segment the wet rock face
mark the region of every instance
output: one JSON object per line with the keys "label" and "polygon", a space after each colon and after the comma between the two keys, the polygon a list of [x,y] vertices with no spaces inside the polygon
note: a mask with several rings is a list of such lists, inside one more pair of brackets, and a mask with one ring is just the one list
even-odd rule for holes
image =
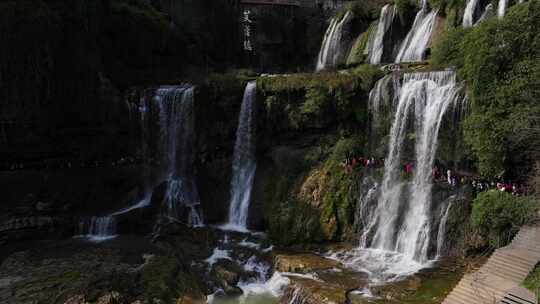
{"label": "wet rock face", "polygon": [[79,221],[81,217],[112,212],[132,203],[138,199],[140,186],[144,185],[144,178],[141,173],[143,169],[136,166],[128,166],[117,168],[98,168],[31,171],[0,171],[0,182],[2,186],[3,202],[0,208],[0,244],[17,240],[52,238],[75,235],[77,232]]}
{"label": "wet rock face", "polygon": [[286,253],[277,253],[274,258],[274,269],[281,272],[308,273],[314,272],[316,270],[326,270],[334,268],[338,266],[339,262],[321,257],[311,253],[290,254]]}
{"label": "wet rock face", "polygon": [[[210,255],[215,242],[208,231],[170,224],[162,229],[167,235],[158,236],[152,244],[148,238],[135,236],[122,236],[102,244],[96,244],[73,239],[64,240],[28,242],[24,244],[3,245],[0,254],[0,303],[20,304],[25,303],[41,303],[62,304],[68,301],[87,303],[131,304],[140,301],[139,303],[174,303],[179,299],[189,300],[193,303],[203,303],[202,296],[209,293],[205,276],[207,265],[201,262]],[[233,277],[223,276],[232,284],[237,280]],[[223,266],[226,271],[230,271],[228,267]]]}
{"label": "wet rock face", "polygon": [[237,296],[243,293],[241,289],[237,285],[240,279],[241,274],[243,270],[239,265],[232,261],[227,259],[220,259],[217,263],[213,265],[210,275],[213,281],[217,283],[227,296]]}

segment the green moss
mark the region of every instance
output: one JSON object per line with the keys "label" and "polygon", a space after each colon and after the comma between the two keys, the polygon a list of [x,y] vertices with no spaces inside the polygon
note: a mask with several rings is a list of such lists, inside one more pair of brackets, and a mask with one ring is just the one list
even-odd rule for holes
{"label": "green moss", "polygon": [[465,270],[463,265],[446,269],[442,268],[430,270],[428,273],[418,275],[420,281],[417,289],[409,289],[407,285],[406,287],[407,281],[403,281],[404,286],[397,282],[394,287],[390,283],[388,288],[383,287],[383,294],[390,294],[389,298],[393,298],[390,300],[377,300],[373,302],[379,304],[396,304],[400,303],[405,304],[440,304],[444,299],[452,290],[461,278]]}
{"label": "green moss", "polygon": [[187,272],[181,271],[179,264],[175,257],[169,256],[155,256],[143,269],[141,276],[141,283],[143,287],[145,295],[147,299],[152,299],[156,298],[168,303],[182,295],[187,294],[197,294],[199,291],[195,280]]}
{"label": "green moss", "polygon": [[318,73],[316,74],[295,74],[283,76],[267,77],[262,77],[258,79],[258,88],[264,92],[275,92],[288,91],[303,90],[310,87],[321,87],[329,90],[333,90],[339,87],[346,87],[352,89],[358,88],[358,79],[355,77],[350,75],[338,73]]}
{"label": "green moss", "polygon": [[359,64],[364,62],[366,57],[364,53],[368,43],[369,38],[371,34],[376,28],[376,23],[372,23],[366,32],[364,32],[358,36],[353,45],[349,54],[347,61],[348,66]]}

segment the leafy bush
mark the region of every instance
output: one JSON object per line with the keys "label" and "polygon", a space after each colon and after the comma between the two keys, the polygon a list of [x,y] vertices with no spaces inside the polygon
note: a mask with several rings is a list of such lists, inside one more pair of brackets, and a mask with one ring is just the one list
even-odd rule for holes
{"label": "leafy bush", "polygon": [[522,225],[529,223],[535,216],[538,207],[536,202],[530,197],[517,197],[507,193],[495,190],[480,193],[473,203],[472,220],[474,226],[478,229],[482,236],[486,237],[489,241],[490,245],[494,247],[500,247],[504,246],[510,242],[512,238]]}
{"label": "leafy bush", "polygon": [[[478,160],[479,170],[483,175],[491,176],[503,173],[505,168],[531,168],[530,160],[538,156],[539,147],[530,144],[537,143],[538,128],[522,128],[516,137],[514,125],[524,122],[529,126],[539,125],[540,116],[532,116],[528,113],[538,113],[540,94],[538,80],[540,76],[540,35],[540,2],[534,1],[513,6],[504,19],[493,19],[482,22],[479,26],[467,30],[459,29],[451,29],[435,46],[433,52],[433,63],[438,66],[456,66],[461,77],[466,80],[469,96],[472,101],[471,114],[465,121],[465,139]],[[524,174],[521,172],[511,172],[515,175]],[[529,111],[520,111],[527,107]]]}
{"label": "leafy bush", "polygon": [[432,62],[436,67],[440,67],[449,65],[458,67],[462,67],[464,64],[464,60],[465,56],[464,51],[464,41],[463,37],[471,30],[459,27],[448,29],[443,35],[443,39],[436,42],[433,48],[432,57]]}
{"label": "leafy bush", "polygon": [[347,156],[351,154],[362,155],[364,142],[361,138],[357,137],[351,138],[344,138],[339,140],[334,147],[334,148],[330,157],[331,162],[338,163],[342,162]]}

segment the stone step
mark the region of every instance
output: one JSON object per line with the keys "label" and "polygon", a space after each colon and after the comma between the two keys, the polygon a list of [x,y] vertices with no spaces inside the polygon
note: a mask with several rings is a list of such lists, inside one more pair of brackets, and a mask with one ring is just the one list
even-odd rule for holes
{"label": "stone step", "polygon": [[460,281],[448,295],[443,302],[443,304],[493,304],[497,303],[510,304],[538,304],[535,295],[521,287],[519,285],[527,276],[530,272],[540,260],[540,226],[527,226],[522,228],[519,232],[508,246],[495,250],[489,260],[478,270],[474,273],[464,275]]}
{"label": "stone step", "polygon": [[529,258],[525,258],[516,253],[512,251],[498,251],[493,254],[491,258],[495,258],[505,260],[512,261],[512,262],[521,264],[525,266],[530,266],[531,264],[535,264],[536,259]]}
{"label": "stone step", "polygon": [[533,267],[531,266],[524,266],[506,262],[501,260],[491,260],[482,267],[483,268],[490,268],[495,270],[499,270],[501,272],[505,272],[514,273],[520,275],[527,274],[531,271]]}
{"label": "stone step", "polygon": [[485,271],[491,274],[516,283],[516,284],[522,281],[527,275],[528,274],[523,275],[515,274],[513,273],[497,271],[497,269],[486,269]]}
{"label": "stone step", "polygon": [[509,267],[513,269],[529,272],[534,265],[522,263],[516,260],[513,260],[499,256],[493,256],[493,257],[489,259],[487,263],[484,265],[489,265],[493,264],[498,265],[504,268]]}
{"label": "stone step", "polygon": [[466,283],[460,288],[463,290],[467,290],[469,293],[482,295],[483,296],[487,295],[492,296],[497,296],[502,297],[505,293],[505,291],[497,288],[488,284],[487,284]]}
{"label": "stone step", "polygon": [[502,271],[504,271],[507,269],[514,272],[520,273],[529,273],[530,271],[533,267],[532,265],[523,265],[510,262],[507,262],[503,260],[498,259],[496,260],[491,260],[482,267],[483,268],[493,267],[498,268]]}
{"label": "stone step", "polygon": [[457,299],[458,297],[465,301],[466,304],[475,303],[495,303],[494,300],[500,298],[505,294],[495,293],[491,292],[484,289],[471,287],[463,287],[456,291],[455,296]]}

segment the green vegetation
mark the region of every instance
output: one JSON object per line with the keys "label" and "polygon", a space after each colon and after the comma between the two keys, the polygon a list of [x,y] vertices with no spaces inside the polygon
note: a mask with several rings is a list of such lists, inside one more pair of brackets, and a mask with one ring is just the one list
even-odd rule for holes
{"label": "green vegetation", "polygon": [[[347,173],[341,164],[346,155],[353,153],[362,153],[364,142],[362,138],[341,138],[336,142],[329,138],[324,138],[319,142],[319,146],[313,147],[308,150],[279,150],[275,152],[273,157],[278,167],[272,175],[267,177],[268,183],[267,194],[271,203],[267,214],[271,239],[282,245],[307,245],[327,241],[336,241],[348,239],[353,235],[354,214],[355,200],[351,198],[350,191],[353,179],[351,174]],[[355,171],[354,175],[361,173]]]}
{"label": "green vegetation", "polygon": [[471,214],[473,226],[478,229],[481,234],[488,239],[491,246],[496,248],[504,246],[510,242],[521,226],[530,222],[535,217],[538,206],[534,199],[529,197],[517,197],[507,193],[495,190],[480,193],[473,203],[473,209]]}
{"label": "green vegetation", "polygon": [[465,123],[465,139],[478,161],[479,171],[486,176],[505,174],[517,176],[526,174],[519,168],[532,168],[532,160],[538,159],[540,130],[539,126],[540,114],[540,91],[538,83],[540,75],[540,33],[536,29],[540,27],[540,2],[532,1],[512,7],[504,19],[491,19],[472,29],[449,29],[445,36],[435,45],[433,52],[433,63],[437,66],[457,66],[460,76],[466,80],[469,96],[472,101],[471,112]]}
{"label": "green vegetation", "polygon": [[364,50],[366,49],[370,35],[376,28],[377,23],[373,22],[368,29],[368,30],[359,35],[355,41],[352,47],[347,60],[347,65],[349,66],[358,64],[363,63],[365,59]]}
{"label": "green vegetation", "polygon": [[536,294],[538,298],[539,301],[540,299],[540,267],[538,264],[534,269],[528,276],[523,283],[523,286]]}

